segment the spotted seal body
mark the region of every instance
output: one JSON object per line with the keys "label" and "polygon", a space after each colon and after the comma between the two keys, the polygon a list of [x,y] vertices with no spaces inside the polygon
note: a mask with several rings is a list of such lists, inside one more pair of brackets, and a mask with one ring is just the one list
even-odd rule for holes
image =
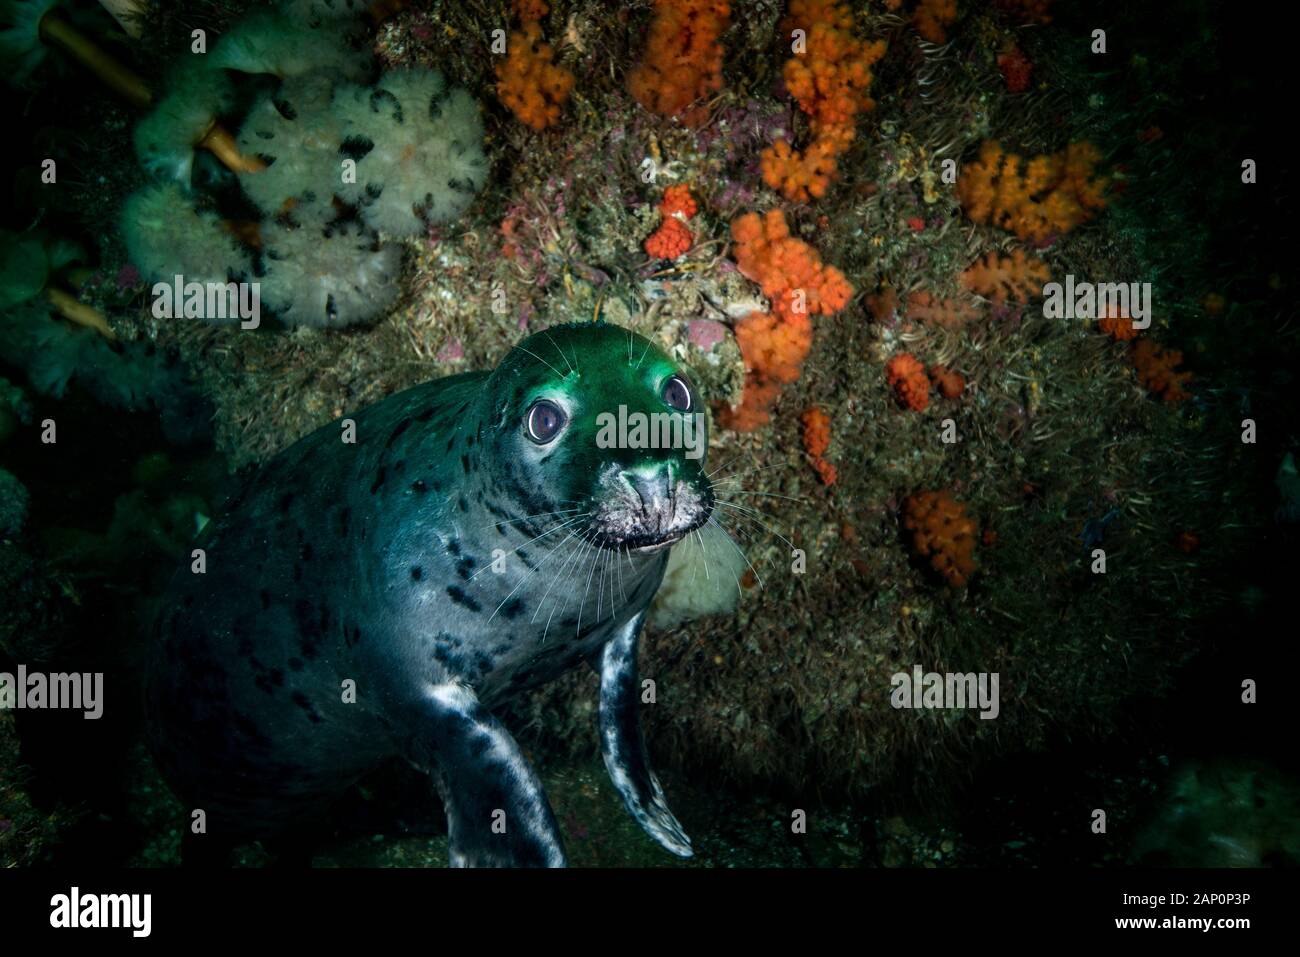
{"label": "spotted seal body", "polygon": [[356,442],[344,442],[347,420],[324,427],[275,457],[213,518],[194,547],[203,549],[204,570],[178,569],[161,616],[147,683],[150,741],[163,773],[191,807],[204,809],[209,834],[264,836],[321,816],[347,787],[387,760],[402,757],[431,776],[447,811],[453,864],[564,864],[561,837],[537,776],[490,708],[589,659],[601,672],[599,727],[602,752],[613,783],[636,820],[666,849],[686,857],[691,849],[646,761],[637,715],[636,641],[648,606],[663,577],[669,546],[708,520],[713,501],[702,460],[685,449],[606,447],[596,441],[601,413],[696,414],[701,400],[676,364],[653,344],[615,326],[591,324],[553,328],[521,342],[494,371],[438,380],[410,389],[352,416]]}

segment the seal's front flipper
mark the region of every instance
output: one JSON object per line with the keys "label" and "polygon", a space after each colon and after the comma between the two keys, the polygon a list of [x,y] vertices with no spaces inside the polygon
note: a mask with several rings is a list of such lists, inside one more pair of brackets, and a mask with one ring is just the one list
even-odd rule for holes
{"label": "seal's front flipper", "polygon": [[514,739],[467,687],[453,682],[432,687],[427,697],[430,722],[428,737],[422,742],[447,810],[452,867],[520,866],[564,867],[566,862],[558,827],[540,782]]}
{"label": "seal's front flipper", "polygon": [[602,755],[611,779],[629,811],[644,830],[667,850],[681,857],[692,857],[691,842],[668,807],[659,781],[649,767],[638,715],[638,678],[637,651],[639,635],[644,618],[644,612],[626,624],[605,646],[600,666],[601,685],[599,719]]}

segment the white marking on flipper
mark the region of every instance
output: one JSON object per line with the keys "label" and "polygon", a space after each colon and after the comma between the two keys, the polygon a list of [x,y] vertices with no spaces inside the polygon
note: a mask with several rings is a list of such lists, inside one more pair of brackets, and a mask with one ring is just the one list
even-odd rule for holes
{"label": "white marking on flipper", "polygon": [[[602,655],[600,722],[602,756],[611,780],[632,817],[658,843],[673,854],[684,858],[693,856],[691,841],[668,807],[661,785],[648,764],[638,724],[630,729],[617,721],[613,696],[630,663],[635,669],[637,637],[645,616],[643,612],[624,625],[606,645]],[[628,772],[629,757],[638,760],[646,774],[649,793],[643,801],[641,790]],[[629,749],[640,749],[640,755],[630,753]],[[635,696],[635,678],[630,693]]]}

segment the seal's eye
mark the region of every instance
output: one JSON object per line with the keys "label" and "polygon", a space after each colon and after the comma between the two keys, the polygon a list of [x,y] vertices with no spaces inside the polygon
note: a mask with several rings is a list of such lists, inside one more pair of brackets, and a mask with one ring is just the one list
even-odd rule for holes
{"label": "seal's eye", "polygon": [[690,411],[692,404],[691,393],[689,387],[681,376],[673,375],[666,381],[662,391],[662,396],[667,405],[678,411],[685,412]]}
{"label": "seal's eye", "polygon": [[540,445],[554,440],[566,423],[566,415],[558,405],[548,400],[539,400],[531,406],[526,416],[526,428],[529,438]]}

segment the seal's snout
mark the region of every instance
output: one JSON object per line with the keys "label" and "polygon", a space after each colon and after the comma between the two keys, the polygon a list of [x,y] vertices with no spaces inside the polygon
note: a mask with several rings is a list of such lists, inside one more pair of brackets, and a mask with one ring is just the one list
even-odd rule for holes
{"label": "seal's snout", "polygon": [[663,467],[648,473],[640,471],[623,471],[620,477],[639,500],[644,531],[649,534],[659,534],[671,526],[674,511],[673,504],[671,462]]}
{"label": "seal's snout", "polygon": [[630,547],[634,549],[652,549],[672,544],[708,520],[712,502],[694,484],[681,478],[674,463],[669,462],[633,469],[610,469],[601,477],[599,497],[600,502],[595,511],[594,524],[600,541],[608,547]]}

